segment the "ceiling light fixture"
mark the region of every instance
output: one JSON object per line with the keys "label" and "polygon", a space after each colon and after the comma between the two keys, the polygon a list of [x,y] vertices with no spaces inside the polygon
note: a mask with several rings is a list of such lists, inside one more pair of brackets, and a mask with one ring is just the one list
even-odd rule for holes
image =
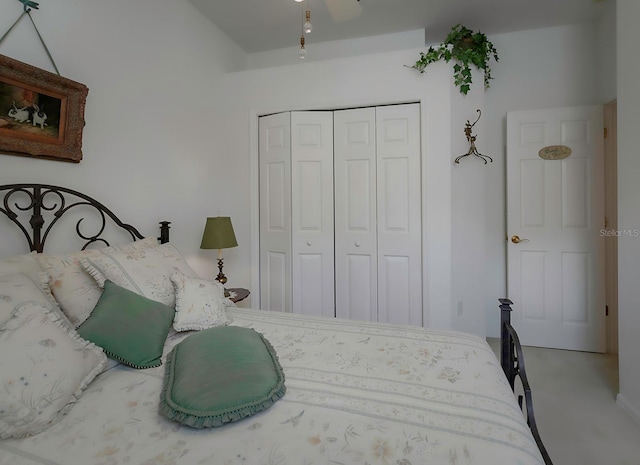
{"label": "ceiling light fixture", "polygon": [[304,33],[308,34],[312,32],[313,27],[310,20],[310,10],[308,4],[308,0],[307,2],[307,6],[305,19],[307,20],[304,23]]}
{"label": "ceiling light fixture", "polygon": [[300,39],[300,46],[299,55],[300,59],[304,59],[306,57],[305,40],[304,35],[302,35]]}
{"label": "ceiling light fixture", "polygon": [[301,10],[302,14],[301,31],[300,44],[300,48],[298,54],[300,59],[304,59],[306,57],[305,40],[305,35],[304,37],[306,26],[304,17],[310,18],[310,14],[308,8],[306,11],[306,17],[305,14],[305,10],[303,4]]}

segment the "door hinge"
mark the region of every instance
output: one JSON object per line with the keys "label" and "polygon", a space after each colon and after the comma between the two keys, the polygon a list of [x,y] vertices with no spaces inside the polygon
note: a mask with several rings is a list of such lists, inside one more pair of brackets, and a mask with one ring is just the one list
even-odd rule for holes
{"label": "door hinge", "polygon": [[607,127],[604,127],[604,138],[606,139],[608,136],[608,131]]}
{"label": "door hinge", "polygon": [[605,307],[605,316],[609,316],[609,308],[607,304]]}

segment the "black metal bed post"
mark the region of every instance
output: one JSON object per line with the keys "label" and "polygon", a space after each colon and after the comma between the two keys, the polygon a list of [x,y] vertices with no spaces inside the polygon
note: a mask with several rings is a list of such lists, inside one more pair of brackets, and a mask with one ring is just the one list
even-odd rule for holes
{"label": "black metal bed post", "polygon": [[543,443],[537,428],[533,407],[533,403],[531,389],[527,377],[524,362],[524,358],[521,344],[517,333],[510,323],[513,302],[509,299],[505,298],[500,298],[501,321],[501,365],[511,387],[515,395],[515,378],[519,375],[524,395],[518,395],[518,404],[523,407],[522,403],[524,400],[525,406],[527,424],[531,428],[532,434],[544,461],[545,465],[553,465],[552,461]]}
{"label": "black metal bed post", "polygon": [[44,244],[43,245],[41,233],[44,223],[44,219],[42,216],[41,208],[42,204],[42,195],[40,186],[36,186],[33,188],[32,209],[32,215],[29,222],[32,228],[33,233],[32,238],[33,236],[32,250],[38,253],[42,253]]}
{"label": "black metal bed post", "polygon": [[510,322],[513,302],[507,298],[501,298],[499,307],[501,311],[501,365],[512,389],[514,388],[515,380],[517,373],[515,362],[514,344],[510,333],[508,329]]}
{"label": "black metal bed post", "polygon": [[167,221],[162,221],[158,224],[160,224],[160,235],[159,239],[161,244],[163,244],[169,242],[169,231],[171,222]]}

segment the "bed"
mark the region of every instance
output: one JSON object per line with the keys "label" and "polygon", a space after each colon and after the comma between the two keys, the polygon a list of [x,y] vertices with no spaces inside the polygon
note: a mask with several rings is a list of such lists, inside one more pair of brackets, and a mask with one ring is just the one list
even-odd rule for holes
{"label": "bed", "polygon": [[[43,292],[37,305],[27,296],[10,321],[18,319],[18,313],[44,311],[59,330],[76,337],[72,351],[79,361],[70,370],[82,364],[90,365],[69,398],[52,415],[53,419],[34,428],[35,434],[0,439],[0,465],[243,464],[287,465],[342,464],[446,465],[552,464],[537,431],[520,343],[509,321],[511,301],[501,298],[502,334],[500,363],[485,340],[469,334],[412,327],[308,316],[236,307],[229,300],[222,303],[225,320],[211,329],[178,324],[178,317],[186,315],[186,303],[206,305],[205,294],[194,297],[188,285],[180,286],[173,276],[188,276],[187,283],[200,282],[185,269],[172,275],[173,295],[155,294],[175,307],[175,321],[162,339],[157,363],[142,369],[118,362],[119,354],[105,361],[102,347],[78,336],[108,299],[109,279],[102,283],[90,272],[91,266],[125,256],[117,265],[126,267],[139,256],[158,252],[164,266],[169,259],[173,268],[189,267],[169,241],[169,222],[161,222],[159,238],[144,236],[134,227],[125,223],[101,203],[84,194],[62,187],[37,184],[0,185],[1,210],[6,220],[1,226],[15,224],[27,240],[29,253],[18,251],[11,257],[0,261],[0,307],[3,280],[25,282],[25,276]],[[162,414],[160,405],[170,371],[174,371],[176,349],[195,336],[223,328],[251,329],[268,341],[282,371],[285,390],[267,406],[240,419],[205,428],[196,428]],[[89,234],[84,214],[74,221],[79,251],[50,257],[44,244],[62,217],[77,209],[90,209],[99,219]],[[24,405],[34,404],[31,386],[19,391],[36,371],[7,380],[0,367],[0,433],[24,422],[8,403],[20,391]],[[47,260],[76,265],[78,257],[83,256],[83,279],[92,285],[93,298],[101,292],[97,303],[73,288],[61,293],[55,272],[42,266]],[[22,350],[39,354],[52,349],[62,336],[38,336],[33,344],[14,338],[13,345],[3,347],[2,333],[10,331],[0,317],[0,353],[14,349],[11,358],[19,358]],[[120,249],[103,238],[108,223],[123,231],[127,239]],[[142,294],[159,291],[159,284],[147,274],[139,289]],[[73,309],[73,300],[93,308]],[[128,276],[140,268],[127,268]],[[36,263],[41,269],[28,269]]]}

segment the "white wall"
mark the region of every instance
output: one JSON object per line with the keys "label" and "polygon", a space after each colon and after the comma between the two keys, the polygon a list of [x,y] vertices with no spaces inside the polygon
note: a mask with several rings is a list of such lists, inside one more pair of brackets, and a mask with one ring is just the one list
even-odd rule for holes
{"label": "white wall", "polygon": [[[202,274],[213,274],[213,256],[198,250],[206,216],[227,212],[234,207],[223,200],[230,186],[220,171],[225,169],[230,155],[215,150],[218,122],[223,117],[216,102],[218,84],[226,70],[244,67],[246,55],[197,11],[190,3],[176,0],[89,0],[85,1],[60,0],[40,3],[40,9],[31,13],[63,76],[84,83],[89,89],[85,115],[86,123],[83,140],[83,160],[78,164],[0,155],[0,183],[35,182],[63,185],[92,195],[146,234],[158,234],[157,221],[172,220],[172,240]],[[54,71],[27,16],[0,46],[0,53],[50,71]],[[3,34],[22,12],[22,5],[14,0],[0,0],[0,30]],[[0,243],[0,257],[24,251],[22,243],[8,241],[5,236]],[[239,241],[247,243],[249,238],[240,234]]]}
{"label": "white wall", "polygon": [[236,181],[241,184],[247,207],[251,209],[253,239],[252,243],[253,259],[252,288],[257,289],[258,204],[257,189],[257,115],[289,110],[332,109],[416,101],[422,101],[422,123],[424,163],[423,175],[427,181],[427,188],[423,195],[427,228],[424,245],[429,252],[427,261],[425,295],[430,313],[426,317],[430,324],[439,327],[451,327],[451,311],[450,276],[452,269],[450,250],[451,234],[451,185],[452,153],[450,132],[452,87],[449,67],[439,63],[423,75],[402,65],[416,61],[419,51],[415,49],[393,52],[254,70],[230,74],[225,85],[228,100],[223,106],[227,118],[224,132],[228,134],[220,149],[239,156],[237,170],[251,174]]}
{"label": "white wall", "polygon": [[[307,36],[305,46],[307,53],[304,61],[309,62],[371,54],[376,54],[419,47],[424,46],[424,29],[388,34],[348,40],[338,40],[318,43],[314,42],[313,35]],[[300,62],[299,54],[300,46],[295,43],[297,37],[293,37],[292,46],[282,49],[248,54],[247,69],[255,69],[296,64]]]}
{"label": "white wall", "polygon": [[[452,173],[452,207],[451,220],[452,248],[451,252],[452,272],[452,327],[457,330],[464,331],[484,336],[487,330],[483,304],[486,293],[484,271],[486,259],[485,246],[485,200],[484,195],[487,169],[491,164],[486,164],[479,158],[470,156],[460,159],[459,164],[453,164]],[[452,163],[458,156],[468,153],[470,147],[465,135],[466,121],[473,125],[480,114],[480,118],[472,129],[472,134],[477,137],[476,144],[480,154],[494,156],[485,151],[487,115],[485,105],[487,95],[483,87],[483,75],[479,72],[473,71],[473,86],[465,97],[456,89],[452,92],[451,125],[452,151]]]}
{"label": "white wall", "polygon": [[[640,228],[640,210],[638,206],[638,199],[640,195],[640,152],[637,140],[638,128],[640,124],[640,93],[638,89],[638,76],[640,72],[640,63],[637,58],[637,24],[640,19],[640,3],[635,0],[617,0],[617,41],[618,150],[618,226],[619,230],[632,230]],[[618,243],[619,311],[619,346],[620,392],[618,396],[618,404],[625,408],[640,424],[640,374],[637,355],[640,351],[640,287],[637,282],[640,275],[640,238],[621,236]]]}

